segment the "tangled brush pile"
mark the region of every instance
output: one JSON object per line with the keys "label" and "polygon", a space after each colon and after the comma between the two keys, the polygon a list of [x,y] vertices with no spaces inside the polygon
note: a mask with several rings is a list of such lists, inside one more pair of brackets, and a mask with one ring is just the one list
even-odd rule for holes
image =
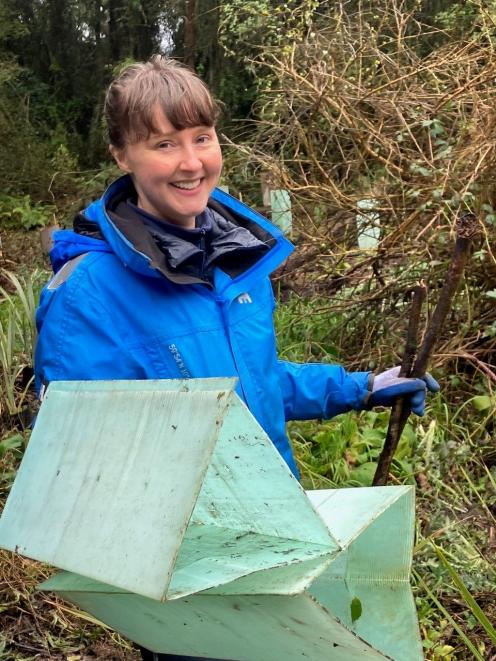
{"label": "tangled brush pile", "polygon": [[[383,0],[353,14],[349,3],[337,4],[325,15],[319,15],[300,41],[275,50],[265,48],[255,62],[272,82],[259,107],[255,139],[239,148],[252,167],[269,173],[274,186],[291,191],[300,255],[285,267],[296,291],[323,294],[330,300],[323,313],[348,311],[343,323],[347,329],[343,346],[349,360],[366,355],[380,362],[395,343],[401,350],[408,293],[420,278],[429,282],[432,299],[443,280],[453,240],[455,218],[463,211],[473,211],[481,221],[481,238],[436,361],[461,360],[463,369],[474,370],[496,386],[496,255],[496,193],[494,173],[496,162],[496,58],[493,44],[496,28],[475,23],[469,40],[451,39],[447,33],[426,28],[413,10],[409,12],[400,0]],[[378,224],[379,245],[371,251],[357,248],[357,214],[370,224]]]}

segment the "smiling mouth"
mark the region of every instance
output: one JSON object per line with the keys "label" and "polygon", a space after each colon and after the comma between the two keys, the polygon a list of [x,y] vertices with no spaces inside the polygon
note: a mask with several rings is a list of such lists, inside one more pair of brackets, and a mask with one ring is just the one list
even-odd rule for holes
{"label": "smiling mouth", "polygon": [[195,180],[189,181],[175,182],[171,183],[171,185],[177,188],[184,190],[193,190],[199,187],[202,181],[202,179],[197,179]]}

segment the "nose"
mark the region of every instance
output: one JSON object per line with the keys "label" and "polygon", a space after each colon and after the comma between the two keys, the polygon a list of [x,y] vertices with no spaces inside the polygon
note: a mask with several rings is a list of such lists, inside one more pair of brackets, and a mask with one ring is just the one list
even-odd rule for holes
{"label": "nose", "polygon": [[203,168],[203,164],[201,160],[200,160],[195,152],[194,147],[190,145],[184,147],[181,154],[180,169],[184,171],[195,172]]}

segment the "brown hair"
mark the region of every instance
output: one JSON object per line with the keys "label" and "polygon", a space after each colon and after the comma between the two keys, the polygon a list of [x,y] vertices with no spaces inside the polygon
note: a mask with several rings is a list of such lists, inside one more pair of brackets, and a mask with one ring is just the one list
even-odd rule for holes
{"label": "brown hair", "polygon": [[176,130],[197,126],[215,126],[219,115],[219,107],[207,87],[194,72],[178,62],[155,54],[149,61],[132,64],[125,67],[108,88],[105,100],[104,111],[110,144],[122,149],[127,142],[136,142],[157,131],[153,119],[157,105]]}

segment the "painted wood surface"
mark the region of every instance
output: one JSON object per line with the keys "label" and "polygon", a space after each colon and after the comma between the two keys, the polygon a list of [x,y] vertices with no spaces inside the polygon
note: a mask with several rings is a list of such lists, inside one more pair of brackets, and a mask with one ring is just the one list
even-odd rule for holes
{"label": "painted wood surface", "polygon": [[335,551],[339,550],[339,545],[315,510],[301,486],[249,410],[238,397],[229,398],[228,409],[225,414],[214,451],[191,520],[203,525],[212,524],[318,544]]}
{"label": "painted wood surface", "polygon": [[[241,577],[252,577],[256,572],[288,565],[299,565],[308,560],[317,560],[322,569],[327,565],[326,559],[333,557],[326,547],[301,541],[259,534],[247,530],[243,531],[215,526],[190,525],[183,540],[174,570],[167,598],[173,599],[223,585]],[[300,583],[302,569],[300,568],[294,573]],[[286,574],[283,585],[287,591],[289,576]],[[273,582],[273,593],[277,593],[280,588]]]}
{"label": "painted wood surface", "polygon": [[83,381],[78,388],[72,389],[58,383],[51,384],[42,406],[23,461],[0,522],[0,542],[3,547],[71,571],[158,599],[166,593],[180,546],[214,448],[230,390],[203,390],[194,392],[168,391],[141,387],[141,382],[122,382],[107,389],[102,384],[88,388]]}
{"label": "painted wood surface", "polygon": [[129,638],[157,652],[243,661],[299,661],[303,658],[312,661],[349,661],[353,659],[382,660],[390,658],[375,649],[344,626],[307,593],[291,597],[271,595],[228,595],[224,596],[194,595],[185,599],[161,603],[135,595],[89,591],[87,586],[85,592],[62,592],[57,589],[57,593],[88,612]]}
{"label": "painted wood surface", "polygon": [[414,489],[410,486],[400,486],[393,489],[386,487],[362,488],[308,491],[307,495],[342,548],[347,549],[347,566],[345,578],[360,577],[376,577],[384,581],[409,581],[414,540]]}
{"label": "painted wood surface", "polygon": [[[422,658],[422,647],[415,606],[409,583],[414,537],[414,488],[409,486],[314,491],[307,494],[319,513],[344,549],[312,583],[307,591],[347,627],[393,658],[403,661],[417,661]],[[361,616],[353,622],[351,604],[354,599],[359,599],[362,609]]]}
{"label": "painted wood surface", "polygon": [[[233,391],[234,380],[215,380],[55,383],[48,389],[33,435],[0,523],[0,542],[4,547],[82,575],[158,600],[173,599],[220,586],[262,570],[315,560],[322,569],[339,547],[257,422]],[[300,587],[306,570],[282,577],[279,590],[295,593],[296,587],[287,582],[290,575]],[[272,586],[277,592],[275,576]]]}
{"label": "painted wood surface", "polygon": [[[303,565],[278,568],[236,580],[222,587],[222,596],[215,590],[159,605],[135,595],[121,594],[86,579],[65,573],[53,577],[41,587],[54,591],[90,612],[123,634],[158,651],[252,661],[306,658],[312,661],[351,659],[394,659],[398,661],[418,661],[423,659],[414,603],[408,581],[413,535],[413,488],[407,486],[334,490],[308,492],[309,498],[342,547],[341,552],[329,559],[326,568],[318,567],[313,577],[304,581],[299,595],[285,599],[262,588],[256,593],[256,581],[278,573],[302,571]],[[360,599],[362,615],[352,622],[351,605],[352,599]],[[387,561],[389,546],[395,547],[402,559],[390,566]],[[220,601],[203,601],[215,591]],[[257,645],[248,645],[248,640],[257,640]],[[355,512],[357,520],[349,522]]]}

